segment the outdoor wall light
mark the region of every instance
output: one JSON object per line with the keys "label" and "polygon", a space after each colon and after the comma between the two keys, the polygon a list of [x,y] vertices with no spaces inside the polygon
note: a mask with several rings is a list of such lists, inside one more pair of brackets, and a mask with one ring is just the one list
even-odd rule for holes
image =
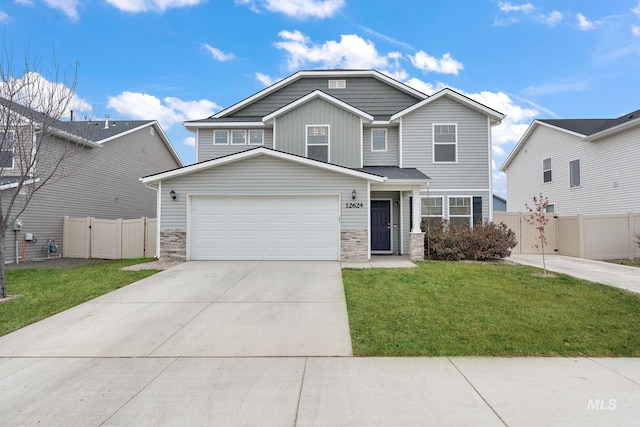
{"label": "outdoor wall light", "polygon": [[353,189],[352,193],[351,194],[353,200],[355,200],[357,195],[357,193],[356,189]]}
{"label": "outdoor wall light", "polygon": [[174,200],[176,200],[177,196],[175,191],[172,189],[170,192],[170,197]]}

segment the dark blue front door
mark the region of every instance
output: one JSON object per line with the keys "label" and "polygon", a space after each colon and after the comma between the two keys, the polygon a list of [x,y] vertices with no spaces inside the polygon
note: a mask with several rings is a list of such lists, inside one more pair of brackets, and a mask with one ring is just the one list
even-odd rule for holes
{"label": "dark blue front door", "polygon": [[371,200],[371,247],[372,251],[391,251],[391,235],[390,200]]}

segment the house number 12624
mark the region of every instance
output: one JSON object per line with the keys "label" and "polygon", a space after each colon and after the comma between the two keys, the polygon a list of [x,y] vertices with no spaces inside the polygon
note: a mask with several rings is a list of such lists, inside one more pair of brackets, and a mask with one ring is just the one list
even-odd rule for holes
{"label": "house number 12624", "polygon": [[364,206],[363,202],[356,202],[358,203],[351,202],[347,202],[346,204],[346,208],[351,209],[356,209],[363,208]]}

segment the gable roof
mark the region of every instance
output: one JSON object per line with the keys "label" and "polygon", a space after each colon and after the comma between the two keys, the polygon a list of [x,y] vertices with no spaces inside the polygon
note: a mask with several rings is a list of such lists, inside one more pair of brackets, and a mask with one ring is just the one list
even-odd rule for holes
{"label": "gable roof", "polygon": [[490,117],[492,121],[492,125],[498,125],[507,116],[482,104],[450,88],[445,88],[422,101],[421,101],[390,117],[389,121],[394,121],[411,112],[444,97],[447,97],[467,106],[477,111]]}
{"label": "gable roof", "polygon": [[352,113],[353,114],[369,121],[373,121],[373,117],[367,113],[340,100],[319,90],[314,90],[314,91],[301,98],[297,99],[296,101],[292,102],[264,117],[263,116],[262,122],[267,123],[275,118],[292,110],[304,104],[316,99],[322,99],[329,103]]}
{"label": "gable roof", "polygon": [[527,140],[533,131],[539,126],[543,126],[573,135],[580,138],[586,142],[595,141],[617,132],[640,125],[640,109],[613,119],[538,119],[533,122],[529,126],[503,164],[500,168],[501,171],[505,171]]}
{"label": "gable roof", "polygon": [[140,181],[146,184],[193,173],[215,167],[236,162],[241,160],[263,155],[286,160],[297,163],[312,166],[321,169],[339,173],[376,182],[383,182],[387,179],[385,177],[361,171],[292,154],[265,147],[257,147],[236,153],[171,170],[147,176],[140,178]]}
{"label": "gable roof", "polygon": [[347,70],[335,69],[333,70],[307,70],[299,71],[254,94],[235,104],[211,116],[211,118],[219,118],[227,116],[243,108],[248,105],[261,99],[287,86],[296,81],[306,77],[325,77],[329,78],[352,77],[372,77],[385,83],[401,91],[411,95],[419,99],[426,99],[427,95],[376,70]]}

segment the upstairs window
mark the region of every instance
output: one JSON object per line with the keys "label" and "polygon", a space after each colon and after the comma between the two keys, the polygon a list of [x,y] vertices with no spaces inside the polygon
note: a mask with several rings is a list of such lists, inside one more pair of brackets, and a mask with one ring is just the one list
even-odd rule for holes
{"label": "upstairs window", "polygon": [[433,124],[433,162],[453,163],[457,162],[457,124]]}
{"label": "upstairs window", "polygon": [[372,146],[371,151],[387,151],[387,134],[386,129],[372,129],[371,134]]}
{"label": "upstairs window", "polygon": [[231,138],[231,143],[234,145],[245,145],[246,143],[246,131],[244,130],[233,130],[231,133],[232,137]]}
{"label": "upstairs window", "polygon": [[580,160],[569,161],[569,167],[570,187],[572,188],[581,186],[581,179]]}
{"label": "upstairs window", "polygon": [[227,130],[215,130],[214,133],[214,144],[217,145],[228,145],[228,139],[229,135]]}
{"label": "upstairs window", "polygon": [[551,158],[549,158],[543,160],[543,183],[551,182],[552,180],[551,162]]}
{"label": "upstairs window", "polygon": [[15,135],[13,131],[7,131],[5,134],[0,136],[0,168],[10,169],[14,169],[14,143]]}
{"label": "upstairs window", "polygon": [[346,88],[346,80],[328,80],[328,88],[331,89],[342,89]]}
{"label": "upstairs window", "polygon": [[249,144],[252,145],[263,145],[264,141],[264,134],[263,130],[249,130]]}
{"label": "upstairs window", "polygon": [[330,130],[329,125],[306,125],[306,149],[308,158],[325,162],[329,162],[329,146]]}

